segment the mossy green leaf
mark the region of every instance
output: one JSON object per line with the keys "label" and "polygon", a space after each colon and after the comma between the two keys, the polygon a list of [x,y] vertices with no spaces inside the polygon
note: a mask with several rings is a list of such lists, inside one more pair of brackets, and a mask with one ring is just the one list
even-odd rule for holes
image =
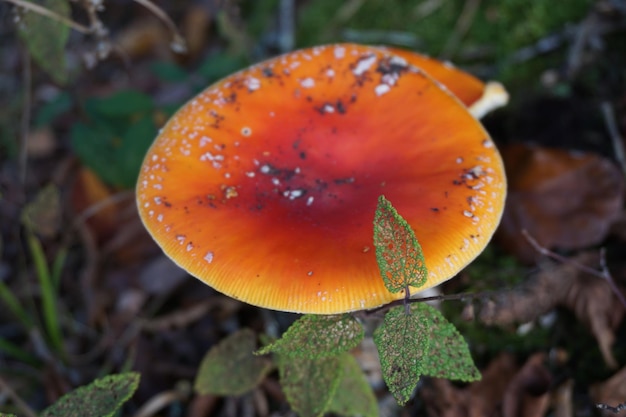
{"label": "mossy green leaf", "polygon": [[231,395],[240,395],[249,391],[256,387],[271,369],[271,364],[267,358],[259,357],[253,355],[256,345],[256,335],[249,329],[243,329],[226,338],[208,352],[201,363],[194,385],[195,391],[200,394]]}
{"label": "mossy green leaf", "polygon": [[441,312],[425,303],[419,303],[415,308],[415,313],[425,317],[430,322],[429,327],[429,332],[430,346],[428,356],[424,361],[422,369],[422,373],[429,376],[467,382],[479,380],[481,376],[472,359],[468,346],[463,337],[452,324],[447,321]]}
{"label": "mossy green leaf", "polygon": [[305,315],[291,325],[281,338],[259,350],[258,354],[265,354],[273,352],[291,357],[311,358],[318,358],[338,355],[357,346],[364,336],[363,327],[349,314],[342,315]]}
{"label": "mossy green leaf", "polygon": [[372,389],[363,371],[354,357],[350,353],[345,353],[340,357],[343,370],[343,374],[336,392],[332,399],[327,411],[344,416],[377,417],[379,413],[376,398]]}
{"label": "mossy green leaf", "polygon": [[379,353],[384,380],[392,393],[400,405],[405,404],[410,398],[423,372],[423,364],[431,343],[429,326],[431,321],[412,310],[411,306],[407,306],[408,314],[403,305],[390,310],[386,315],[382,325],[374,333],[374,340]]}
{"label": "mossy green leaf", "polygon": [[64,396],[55,403],[42,412],[41,417],[74,417],[95,416],[108,417],[113,416],[122,405],[133,395],[137,388],[140,380],[140,374],[133,372],[107,376],[96,380],[86,386],[80,387]]}
{"label": "mossy green leaf", "polygon": [[[18,32],[36,63],[58,83],[63,84],[67,81],[67,76],[65,56],[65,48],[69,34],[69,28],[66,24],[47,16],[28,10],[21,13]],[[62,17],[70,19],[70,6],[68,0],[32,0],[30,1]]]}
{"label": "mossy green leaf", "polygon": [[425,283],[428,274],[422,250],[410,225],[398,213],[388,200],[384,196],[380,196],[374,219],[374,244],[376,248],[376,255],[379,268],[386,287],[391,293],[396,293],[409,287],[420,287]]}
{"label": "mossy green leaf", "polygon": [[300,417],[315,417],[320,416],[327,411],[331,401],[335,394],[343,373],[343,367],[339,356],[312,359],[304,358],[294,358],[283,355],[277,355],[277,359],[281,385],[291,407]]}

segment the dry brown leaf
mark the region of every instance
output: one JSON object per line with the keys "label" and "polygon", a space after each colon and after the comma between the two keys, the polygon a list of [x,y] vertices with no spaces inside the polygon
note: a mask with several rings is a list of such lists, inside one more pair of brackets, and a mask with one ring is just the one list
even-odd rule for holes
{"label": "dry brown leaf", "polygon": [[595,154],[569,152],[561,150],[533,147],[517,144],[504,149],[503,156],[509,179],[509,189],[506,206],[498,236],[502,245],[524,262],[533,262],[537,257],[537,253],[520,234],[524,228],[546,248],[577,249],[586,248],[602,241],[607,235],[612,224],[622,211],[624,196],[624,179],[622,174],[612,162]]}
{"label": "dry brown leaf", "polygon": [[513,355],[505,353],[494,359],[482,373],[482,380],[473,383],[466,388],[461,389],[454,387],[450,381],[443,379],[433,379],[421,390],[421,395],[429,415],[439,417],[473,417],[492,416],[501,404],[507,386],[518,370]]}
{"label": "dry brown leaf", "polygon": [[537,353],[530,357],[522,368],[515,376],[509,384],[504,395],[503,404],[502,408],[504,417],[542,417],[548,409],[550,399],[548,392],[552,379],[551,375],[545,365],[546,357],[545,353]]}
{"label": "dry brown leaf", "polygon": [[548,389],[551,381],[551,376],[544,364],[546,354],[540,353],[531,356],[521,370],[516,364],[513,355],[505,353],[494,359],[483,373],[482,380],[461,389],[454,387],[450,381],[442,379],[434,379],[424,387],[421,394],[430,416],[455,417],[474,417],[492,416],[515,417],[539,417],[544,415],[549,405]]}
{"label": "dry brown leaf", "polygon": [[[590,390],[590,394],[593,400],[597,404],[603,404],[614,407],[626,402],[626,366],[605,382],[593,385]],[[618,413],[614,413],[608,410],[605,410],[601,412],[603,416],[613,416],[615,417],[626,416],[626,409]]]}
{"label": "dry brown leaf", "polygon": [[[562,306],[574,312],[577,318],[587,326],[595,337],[606,364],[610,367],[616,367],[617,364],[611,350],[615,338],[614,331],[619,325],[624,315],[625,309],[604,279],[588,274],[572,263],[567,263],[552,266],[537,273],[520,288],[499,292],[489,300],[485,300],[478,316],[481,321],[487,324],[507,325],[513,323],[528,322],[536,319],[556,306]],[[597,252],[584,252],[571,259],[581,264],[596,269],[601,261]]]}

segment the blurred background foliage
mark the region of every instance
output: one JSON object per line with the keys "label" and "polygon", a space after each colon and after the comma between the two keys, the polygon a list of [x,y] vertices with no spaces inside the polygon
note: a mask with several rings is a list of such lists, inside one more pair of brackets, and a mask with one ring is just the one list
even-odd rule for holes
{"label": "blurred background foliage", "polygon": [[[186,101],[217,80],[248,65],[293,49],[335,41],[395,45],[447,60],[481,78],[502,81],[511,94],[511,104],[483,121],[499,146],[516,141],[598,154],[588,164],[599,164],[600,155],[612,159],[598,177],[581,174],[594,194],[582,194],[583,180],[562,180],[568,193],[580,190],[584,223],[563,226],[587,235],[586,224],[602,230],[602,238],[570,249],[594,249],[607,234],[608,212],[586,207],[584,203],[597,200],[599,206],[623,209],[614,187],[599,187],[615,169],[615,155],[599,103],[615,103],[618,124],[625,128],[626,82],[626,3],[622,0],[219,0],[157,2],[179,34],[135,0],[105,0],[95,22],[88,12],[91,1],[38,0],[34,2],[82,25],[106,29],[86,34],[0,0],[0,293],[0,328],[0,363],[16,389],[34,408],[42,409],[69,389],[116,370],[134,369],[144,374],[133,411],[148,399],[175,386],[178,379],[192,380],[204,353],[226,335],[245,326],[260,332],[285,328],[294,316],[263,311],[219,296],[166,261],[142,228],[135,212],[132,192],[141,160],[159,128]],[[469,306],[446,302],[443,309],[471,342],[479,363],[484,366],[504,350],[523,357],[549,346],[574,358],[555,374],[555,380],[576,376],[583,405],[589,402],[588,385],[608,378],[612,370],[600,364],[607,357],[598,348],[598,337],[579,324],[596,315],[610,328],[603,307],[611,310],[610,291],[585,311],[578,299],[565,304],[525,330],[508,322],[497,329],[460,316]],[[447,283],[446,292],[477,291],[510,288],[529,279],[528,259],[513,250],[506,254],[502,242],[522,240],[508,236],[490,247],[460,277]],[[563,177],[575,171],[581,154],[566,153],[539,160],[563,167]],[[609,267],[623,263],[624,239],[609,240]],[[622,364],[626,354],[624,334],[612,328],[604,334],[615,338],[617,360]],[[172,41],[178,48],[177,34],[186,40],[187,54],[172,52]],[[533,176],[532,183],[538,189],[560,181]],[[535,220],[539,230],[559,219]],[[544,195],[523,195],[524,201],[542,200]]]}
{"label": "blurred background foliage", "polygon": [[[131,13],[122,15],[117,9],[122,5],[105,2],[100,22],[113,34],[109,39],[74,35],[68,40],[67,27],[31,12],[17,13],[19,33],[41,68],[47,71],[52,80],[61,83],[71,80],[65,89],[51,87],[40,101],[32,102],[36,126],[58,122],[64,113],[80,110],[85,120],[71,129],[70,143],[75,153],[107,183],[126,188],[132,186],[140,158],[157,126],[187,99],[214,81],[248,64],[291,49],[332,42],[349,42],[396,45],[448,60],[484,79],[497,79],[506,84],[514,100],[520,100],[531,92],[544,89],[542,77],[556,74],[556,80],[566,81],[573,57],[572,45],[594,4],[594,0],[569,0],[558,7],[550,0],[525,1],[521,0],[433,0],[417,1],[395,0],[350,0],[339,3],[333,0],[285,1],[277,0],[245,0],[241,1],[211,1],[204,4],[181,2],[163,4],[164,9],[188,35],[193,33],[188,54],[176,55],[166,50],[169,40],[165,28],[129,1]],[[0,117],[0,159],[17,155],[18,120],[22,114],[24,92],[5,85],[4,111]],[[128,90],[130,100],[114,112],[98,111],[116,100],[94,91],[92,98],[78,88],[82,82],[112,80],[125,75],[131,78],[119,86]],[[140,93],[151,93],[158,86],[133,85],[137,65],[160,82],[183,85],[187,89],[173,97],[160,99],[153,93],[138,100]],[[604,67],[615,62],[597,63],[593,71],[586,70],[579,81],[590,88],[614,69]],[[71,18],[71,13],[64,1],[46,0],[41,3]],[[11,6],[0,1],[4,33],[10,30]],[[91,71],[85,71],[80,60],[92,61],[105,50],[107,58]],[[554,82],[550,86],[555,94],[566,95],[571,87],[568,82]],[[96,161],[101,154],[120,172],[113,174]],[[91,129],[93,146],[82,144],[87,128]],[[127,145],[127,135],[142,137],[136,144]],[[13,56],[13,64],[19,66],[19,57]],[[149,55],[148,69],[143,63]],[[64,51],[66,56],[49,51]],[[195,20],[189,12],[198,14]],[[613,60],[624,60],[620,55]]]}

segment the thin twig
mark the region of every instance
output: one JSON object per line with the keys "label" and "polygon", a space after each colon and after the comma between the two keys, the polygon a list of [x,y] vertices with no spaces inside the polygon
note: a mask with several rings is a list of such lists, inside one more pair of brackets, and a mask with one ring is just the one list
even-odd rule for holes
{"label": "thin twig", "polygon": [[24,0],[3,0],[28,10],[41,15],[48,17],[66,25],[77,31],[86,34],[92,33],[90,28],[72,20],[40,5],[36,3]]}
{"label": "thin twig", "polygon": [[624,147],[624,141],[619,132],[616,121],[613,106],[608,102],[606,101],[601,104],[601,108],[605,123],[615,152],[615,156],[621,167],[623,174],[626,175],[626,153]]}
{"label": "thin twig", "polygon": [[604,249],[600,251],[600,263],[601,269],[600,271],[583,264],[575,260],[560,255],[542,246],[529,234],[527,230],[523,229],[521,233],[536,251],[543,255],[548,257],[560,263],[569,264],[582,271],[594,276],[605,280],[622,305],[626,306],[626,300],[624,296],[616,285],[612,276],[606,265],[606,258]]}
{"label": "thin twig", "polygon": [[0,375],[0,393],[3,392],[7,394],[11,399],[16,407],[20,409],[24,416],[29,417],[37,417],[37,413],[25,402],[21,398]]}
{"label": "thin twig", "polygon": [[461,301],[469,299],[489,297],[494,294],[494,291],[482,291],[484,292],[472,293],[464,293],[432,296],[419,298],[413,298],[406,300],[405,298],[397,300],[376,308],[364,311],[364,315],[368,316],[377,314],[383,311],[386,311],[394,307],[416,303],[434,301],[450,301],[454,300]]}

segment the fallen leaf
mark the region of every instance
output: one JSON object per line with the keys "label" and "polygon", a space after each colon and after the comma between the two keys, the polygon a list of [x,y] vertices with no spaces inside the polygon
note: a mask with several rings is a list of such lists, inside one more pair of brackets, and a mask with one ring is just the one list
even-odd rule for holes
{"label": "fallen leaf", "polygon": [[450,381],[443,379],[431,379],[420,392],[429,415],[439,417],[492,416],[502,401],[507,386],[518,370],[513,354],[503,353],[494,359],[482,373],[482,379],[469,385],[465,388],[456,388]]}
{"label": "fallen leaf", "polygon": [[548,392],[552,378],[550,373],[544,364],[547,356],[543,353],[536,353],[528,359],[522,368],[511,381],[508,386],[503,399],[503,416],[508,417],[541,417],[545,415],[550,400]]}
{"label": "fallen leaf", "polygon": [[[626,367],[624,367],[605,382],[593,385],[590,389],[590,396],[596,404],[604,404],[612,407],[616,407],[620,404],[626,402]],[[602,416],[614,416],[612,417],[626,416],[626,410],[616,413],[609,410],[602,410]]]}
{"label": "fallen leaf", "polygon": [[539,353],[532,356],[528,359],[524,366],[520,368],[516,365],[514,355],[503,353],[494,359],[482,373],[482,380],[475,382],[464,388],[456,388],[450,381],[443,379],[433,379],[425,385],[421,393],[423,401],[430,416],[457,417],[501,416],[506,417],[539,417],[544,415],[549,405],[548,389],[551,381],[551,376],[544,364],[545,354]]}
{"label": "fallen leaf", "polygon": [[539,255],[520,234],[524,228],[545,247],[570,250],[586,248],[604,240],[612,224],[621,213],[624,199],[624,178],[618,168],[609,160],[590,153],[580,153],[515,144],[503,150],[503,156],[509,179],[509,189],[501,226],[498,232],[498,239],[505,248],[524,262],[534,262]]}
{"label": "fallen leaf", "polygon": [[[579,320],[587,326],[595,337],[606,364],[610,367],[616,367],[617,363],[611,351],[615,337],[614,333],[623,318],[625,309],[618,299],[605,279],[586,273],[571,262],[547,267],[533,276],[518,288],[498,292],[488,300],[484,300],[478,315],[479,320],[489,325],[505,325],[533,321],[557,306],[562,306],[574,312]],[[591,268],[597,268],[601,262],[598,252],[584,252],[571,259],[573,261]]]}

